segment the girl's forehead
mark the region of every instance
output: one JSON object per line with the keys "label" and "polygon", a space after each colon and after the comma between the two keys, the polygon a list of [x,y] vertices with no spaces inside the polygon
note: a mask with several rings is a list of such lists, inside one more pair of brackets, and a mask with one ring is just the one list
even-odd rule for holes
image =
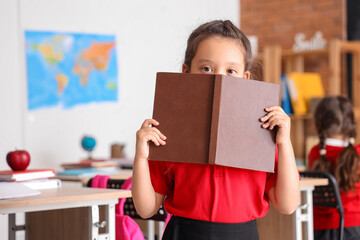
{"label": "girl's forehead", "polygon": [[243,62],[244,58],[243,47],[239,42],[234,39],[224,37],[216,36],[214,37],[210,37],[205,39],[200,42],[197,48],[194,58],[226,59],[227,61],[238,62]]}

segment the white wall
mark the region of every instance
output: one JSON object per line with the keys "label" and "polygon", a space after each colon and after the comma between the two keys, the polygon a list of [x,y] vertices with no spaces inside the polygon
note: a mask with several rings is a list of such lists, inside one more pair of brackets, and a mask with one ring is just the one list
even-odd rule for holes
{"label": "white wall", "polygon": [[[86,156],[80,145],[80,138],[85,134],[93,135],[97,140],[97,145],[93,153],[95,157],[108,157],[110,153],[110,145],[114,142],[122,142],[126,144],[126,154],[131,157],[134,153],[135,133],[144,119],[152,116],[153,97],[156,71],[180,72],[188,35],[199,24],[212,19],[229,19],[238,25],[239,21],[239,0],[156,0],[152,1],[142,0],[26,0],[0,0],[0,157],[0,169],[8,169],[5,158],[7,151],[24,148],[30,152],[31,158],[30,168],[54,168],[58,170],[61,163],[76,161]],[[82,33],[106,33],[116,35],[119,76],[119,101],[115,103],[85,105],[66,110],[55,108],[27,111],[27,96],[23,34],[24,30],[43,30]],[[5,239],[7,235],[5,215],[0,217],[0,239]]]}

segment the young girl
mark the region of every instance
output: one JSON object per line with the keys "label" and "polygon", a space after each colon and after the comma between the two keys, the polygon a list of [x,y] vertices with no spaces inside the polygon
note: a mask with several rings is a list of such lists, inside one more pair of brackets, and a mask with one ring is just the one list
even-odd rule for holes
{"label": "young girl", "polygon": [[[309,164],[309,169],[331,172],[337,180],[339,187],[344,210],[344,240],[351,239],[360,239],[360,205],[359,160],[360,146],[355,146],[356,129],[353,110],[351,102],[345,97],[340,96],[336,97],[325,97],[318,105],[314,114],[315,123],[318,133],[320,141],[319,145],[313,147],[308,156]],[[314,207],[314,225],[315,235],[314,239],[327,240],[338,239],[338,234],[337,229],[339,226],[339,215],[336,209],[320,207]]]}
{"label": "young girl", "polygon": [[[133,173],[132,194],[136,209],[141,216],[145,218],[152,216],[159,208],[163,201],[166,210],[173,215],[165,230],[163,239],[244,239],[249,240],[258,239],[257,225],[255,219],[265,216],[269,208],[269,200],[282,213],[291,214],[296,208],[299,201],[299,177],[294,158],[293,150],[290,140],[290,119],[279,106],[270,106],[265,109],[268,113],[264,116],[259,116],[263,128],[271,129],[278,128],[276,138],[278,157],[275,173],[270,173],[206,164],[180,163],[172,163],[160,161],[148,161],[149,149],[149,140],[158,146],[166,144],[166,136],[156,128],[160,123],[153,119],[145,120],[137,134],[136,151]],[[220,74],[250,79],[251,75],[251,51],[249,41],[245,35],[229,21],[219,21],[207,22],[194,30],[189,38],[182,71],[186,73]]]}

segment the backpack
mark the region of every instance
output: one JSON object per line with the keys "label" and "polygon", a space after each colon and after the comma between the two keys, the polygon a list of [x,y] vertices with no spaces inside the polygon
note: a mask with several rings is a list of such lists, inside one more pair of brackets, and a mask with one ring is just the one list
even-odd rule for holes
{"label": "backpack", "polygon": [[[123,214],[124,205],[126,198],[120,198],[118,203],[115,207],[115,220],[116,236],[116,240],[145,240],[141,230],[137,223],[129,216]],[[96,188],[107,188],[107,183],[110,176],[96,175],[92,180],[91,187]],[[131,188],[131,177],[122,184],[121,189],[125,189],[130,190]]]}

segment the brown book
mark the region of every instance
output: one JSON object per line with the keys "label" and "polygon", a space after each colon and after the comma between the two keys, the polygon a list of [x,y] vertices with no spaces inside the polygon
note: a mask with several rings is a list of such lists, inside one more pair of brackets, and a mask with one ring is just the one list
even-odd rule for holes
{"label": "brown book", "polygon": [[150,144],[149,160],[171,161],[176,162],[207,163],[240,168],[270,172],[274,172],[275,148],[275,132],[261,127],[262,123],[259,119],[266,114],[264,108],[279,105],[279,84],[269,83],[221,75],[168,73],[157,73],[153,116],[160,124],[157,128],[167,137],[165,146],[157,146]]}

